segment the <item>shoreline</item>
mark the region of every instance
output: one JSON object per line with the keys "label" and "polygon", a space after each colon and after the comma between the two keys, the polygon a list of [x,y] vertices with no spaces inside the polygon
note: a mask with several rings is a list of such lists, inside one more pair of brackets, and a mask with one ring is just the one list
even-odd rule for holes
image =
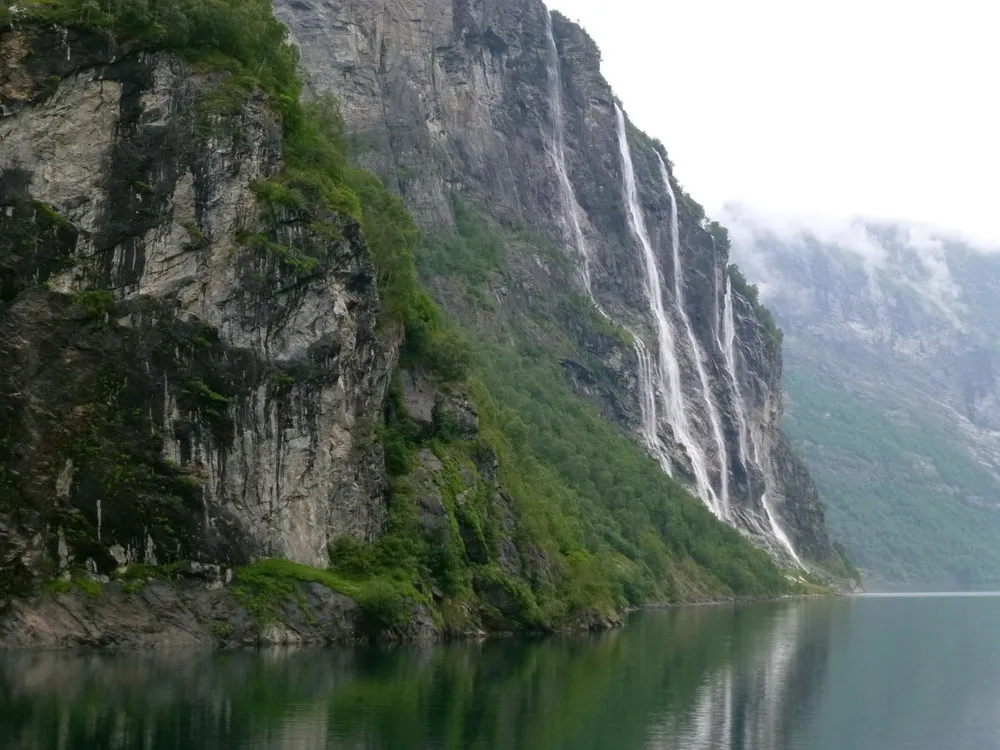
{"label": "shoreline", "polygon": [[256,650],[274,647],[346,647],[364,645],[440,644],[501,638],[547,638],[552,636],[606,633],[626,627],[630,615],[676,608],[751,604],[846,595],[837,591],[754,597],[732,597],[682,602],[659,602],[621,609],[612,615],[588,614],[575,622],[546,630],[447,630],[425,608],[417,606],[410,621],[396,628],[375,628],[352,599],[319,584],[302,583],[298,600],[284,601],[272,620],[261,621],[230,587],[208,587],[187,582],[150,581],[138,591],[115,583],[107,584],[96,594],[77,589],[10,601],[0,613],[0,652],[68,651],[115,653],[183,649],[220,651]]}

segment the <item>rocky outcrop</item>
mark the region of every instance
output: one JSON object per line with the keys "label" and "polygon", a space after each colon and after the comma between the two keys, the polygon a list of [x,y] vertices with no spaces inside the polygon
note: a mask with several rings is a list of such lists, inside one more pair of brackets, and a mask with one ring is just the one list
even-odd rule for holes
{"label": "rocky outcrop", "polygon": [[[3,113],[0,124],[0,425],[0,595],[79,567],[103,576],[127,564],[195,560],[232,565],[275,556],[323,566],[330,541],[346,536],[372,540],[382,532],[387,490],[382,452],[373,436],[397,354],[398,336],[376,331],[380,307],[371,260],[356,224],[339,218],[342,238],[332,239],[294,212],[264,220],[253,187],[282,168],[281,126],[262,95],[231,88],[225,73],[201,73],[171,55],[116,49],[107,36],[28,27],[1,33]],[[292,264],[275,247],[316,258],[314,265]]]}
{"label": "rocky outcrop", "polygon": [[[277,0],[275,8],[301,49],[306,78],[313,94],[332,93],[340,100],[357,158],[399,189],[427,233],[446,232],[455,225],[458,208],[487,217],[507,239],[507,268],[491,279],[487,293],[500,302],[497,314],[483,315],[469,305],[465,290],[432,271],[429,280],[441,302],[464,320],[487,332],[532,329],[532,336],[552,342],[570,339],[578,354],[562,359],[569,381],[624,429],[636,435],[641,427],[638,362],[626,329],[640,335],[648,346],[657,340],[649,309],[643,256],[629,226],[615,123],[615,96],[600,73],[600,51],[583,30],[556,14],[551,19],[561,97],[558,107],[550,95],[552,70],[544,5],[538,0],[491,3],[463,0],[391,0],[381,3],[334,0]],[[755,460],[737,450],[740,417],[720,338],[728,256],[708,232],[703,211],[675,185],[685,310],[666,291],[668,313],[677,330],[689,319],[700,354],[680,335],[678,356],[691,423],[709,460],[711,481],[719,493],[726,473],[734,510],[729,521],[767,543],[775,542],[760,498],[766,492],[777,520],[806,557],[817,561],[838,560],[826,536],[822,507],[808,474],[794,463],[781,432],[781,356],[749,300],[734,293],[738,352],[735,376],[746,405],[745,423],[762,453]],[[662,147],[628,125],[641,209],[657,256],[664,289],[672,291],[671,202],[661,178],[659,160],[667,157]],[[560,126],[567,174],[579,210],[580,237],[575,241],[559,179],[554,132]],[[718,407],[726,447],[718,452],[695,363],[704,356],[709,400]],[[677,436],[666,426],[661,435],[683,480],[694,486],[691,463]],[[591,315],[568,295],[586,299],[579,245],[586,246],[589,291],[602,312]],[[538,332],[539,310],[554,323],[548,331]],[[519,227],[531,227],[535,238],[525,241]],[[778,556],[793,564],[775,543]]]}
{"label": "rocky outcrop", "polygon": [[362,613],[352,600],[316,583],[302,586],[302,600],[285,603],[280,614],[280,622],[263,626],[248,612],[230,588],[208,587],[191,581],[180,584],[154,580],[133,593],[117,583],[104,585],[99,595],[93,595],[77,590],[29,600],[16,600],[0,623],[0,645],[7,649],[36,649],[81,648],[122,649],[237,647],[347,643],[360,639],[363,632]]}

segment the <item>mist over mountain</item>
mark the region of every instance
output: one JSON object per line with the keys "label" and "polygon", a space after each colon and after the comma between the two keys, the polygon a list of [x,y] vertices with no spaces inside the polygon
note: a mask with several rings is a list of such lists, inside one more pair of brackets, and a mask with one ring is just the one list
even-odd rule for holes
{"label": "mist over mountain", "polygon": [[1000,580],[1000,396],[1000,336],[996,324],[1000,310],[1000,246],[913,223],[877,221],[780,220],[731,205],[724,213],[733,238],[733,259],[760,288],[762,300],[772,308],[785,335],[786,429],[814,474],[827,504],[831,526],[855,561],[875,577],[902,580],[975,582]]}

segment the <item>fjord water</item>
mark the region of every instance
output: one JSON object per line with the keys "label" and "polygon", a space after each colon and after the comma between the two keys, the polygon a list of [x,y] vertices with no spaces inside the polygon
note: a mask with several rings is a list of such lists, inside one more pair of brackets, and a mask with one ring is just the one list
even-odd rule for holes
{"label": "fjord water", "polygon": [[511,639],[428,647],[216,654],[176,653],[111,656],[27,653],[0,655],[0,746],[6,750],[108,748],[132,749],[313,748],[583,750],[684,748],[863,750],[983,750],[1000,746],[1000,598],[993,596],[889,596],[687,608],[636,614],[625,629],[596,636],[560,637],[534,641]]}

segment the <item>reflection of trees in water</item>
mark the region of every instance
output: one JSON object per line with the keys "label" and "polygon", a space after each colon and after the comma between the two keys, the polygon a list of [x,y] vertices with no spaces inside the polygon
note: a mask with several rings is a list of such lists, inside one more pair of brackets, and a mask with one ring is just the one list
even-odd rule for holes
{"label": "reflection of trees in water", "polygon": [[[317,689],[335,689],[350,661],[347,654],[328,654],[326,670],[306,659],[288,658],[288,654],[256,654],[214,655],[185,652],[120,656],[79,656],[39,653],[0,656],[0,747],[11,750],[107,748],[163,750],[177,748],[215,748],[248,747],[298,748],[325,747],[324,714],[317,714],[304,721],[301,712],[310,710],[308,696]],[[304,732],[314,737],[318,745],[302,741]]]}
{"label": "reflection of trees in water", "polygon": [[779,606],[735,608],[726,613],[730,637],[718,647],[727,654],[719,666],[705,673],[695,693],[695,699],[689,707],[670,706],[652,730],[647,748],[686,748],[693,750],[724,748],[735,750],[778,750],[789,746],[795,724],[818,700],[828,663],[831,629],[836,619],[825,602],[789,602]]}
{"label": "reflection of trees in water", "polygon": [[599,750],[653,747],[774,748],[784,747],[793,715],[785,704],[802,704],[815,690],[825,668],[828,615],[810,616],[819,603],[682,609],[637,616],[626,630],[593,637],[553,638],[535,642],[516,640],[397,650],[292,651],[251,654],[163,654],[108,657],[29,654],[0,657],[0,748],[15,750],[108,747],[149,750],[246,748],[439,749]]}

